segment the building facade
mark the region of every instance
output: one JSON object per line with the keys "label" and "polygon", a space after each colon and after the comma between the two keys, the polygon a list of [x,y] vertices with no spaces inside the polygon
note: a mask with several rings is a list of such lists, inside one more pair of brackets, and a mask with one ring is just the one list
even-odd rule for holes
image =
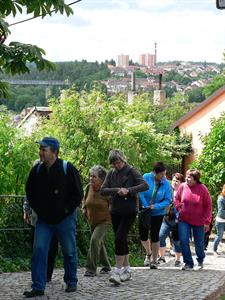
{"label": "building facade", "polygon": [[139,63],[140,65],[150,67],[154,67],[156,65],[156,61],[155,54],[151,54],[147,53],[148,54],[141,54],[139,57]]}
{"label": "building facade", "polygon": [[129,55],[121,54],[119,56],[118,54],[117,61],[117,65],[118,67],[122,67],[125,68],[129,66]]}
{"label": "building facade", "polygon": [[208,98],[187,114],[176,122],[173,126],[174,129],[179,127],[180,135],[191,135],[192,139],[192,143],[193,153],[185,158],[184,156],[183,165],[184,172],[187,170],[190,164],[197,156],[201,154],[204,146],[202,142],[201,137],[206,135],[210,132],[211,128],[211,122],[212,118],[217,119],[221,116],[221,114],[225,112],[225,86],[224,86],[218,90]]}

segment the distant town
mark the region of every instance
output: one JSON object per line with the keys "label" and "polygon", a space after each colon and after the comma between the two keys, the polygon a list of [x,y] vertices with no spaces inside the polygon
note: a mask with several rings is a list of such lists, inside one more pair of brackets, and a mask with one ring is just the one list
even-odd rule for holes
{"label": "distant town", "polygon": [[[158,75],[162,74],[164,79],[163,80],[162,88],[165,87],[170,88],[177,92],[185,92],[196,88],[200,88],[208,85],[214,76],[220,74],[222,67],[215,63],[199,62],[185,62],[179,61],[160,63],[157,62],[157,43],[155,43],[154,54],[146,53],[139,55],[139,62],[134,63],[130,58],[128,54],[121,54],[117,56],[117,62],[113,65],[108,63],[108,68],[110,69],[111,77],[110,79],[102,81],[106,86],[108,92],[118,92],[125,91],[128,89],[132,89],[131,75],[135,73],[135,89],[145,91],[157,89],[159,85]],[[183,77],[184,80],[176,80],[178,76]],[[174,76],[169,76],[169,81],[168,79],[167,73],[174,74]]]}

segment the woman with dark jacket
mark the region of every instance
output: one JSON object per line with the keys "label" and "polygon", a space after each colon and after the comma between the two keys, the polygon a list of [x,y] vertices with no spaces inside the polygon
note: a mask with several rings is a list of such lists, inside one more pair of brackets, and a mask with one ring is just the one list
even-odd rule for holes
{"label": "woman with dark jacket", "polygon": [[111,282],[118,285],[123,281],[128,281],[131,277],[131,270],[129,264],[129,260],[128,253],[129,253],[127,237],[130,230],[135,220],[137,212],[137,193],[148,189],[148,185],[138,171],[127,163],[122,152],[118,150],[112,150],[109,154],[109,162],[113,167],[107,175],[101,189],[101,194],[105,196],[110,196],[111,204],[110,210],[112,221],[113,230],[115,235],[115,252],[116,264],[115,269],[109,280]]}

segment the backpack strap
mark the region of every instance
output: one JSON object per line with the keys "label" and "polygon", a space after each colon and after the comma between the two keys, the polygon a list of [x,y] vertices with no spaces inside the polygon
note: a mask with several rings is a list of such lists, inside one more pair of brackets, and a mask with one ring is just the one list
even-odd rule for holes
{"label": "backpack strap", "polygon": [[64,174],[67,175],[67,166],[68,162],[65,160],[63,160],[63,164]]}
{"label": "backpack strap", "polygon": [[[63,161],[63,166],[64,174],[67,175],[67,166],[68,162],[64,160]],[[37,175],[39,173],[41,165],[43,164],[43,162],[39,162],[37,166],[36,173]]]}
{"label": "backpack strap", "polygon": [[38,174],[40,170],[41,164],[42,166],[43,162],[39,162],[37,165],[36,174]]}

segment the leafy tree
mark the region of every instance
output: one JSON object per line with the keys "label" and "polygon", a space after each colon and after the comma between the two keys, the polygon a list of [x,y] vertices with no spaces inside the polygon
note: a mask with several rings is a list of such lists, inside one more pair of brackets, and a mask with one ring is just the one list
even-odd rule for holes
{"label": "leafy tree", "polygon": [[35,146],[32,139],[27,137],[22,137],[19,132],[17,128],[16,129],[12,122],[12,117],[5,111],[1,111],[0,118],[0,194],[15,194],[24,193],[24,183],[26,179],[28,171],[34,159],[34,150],[33,152]]}
{"label": "leafy tree", "polygon": [[174,96],[177,91],[176,87],[172,87],[167,85],[163,88],[166,93],[166,98],[170,98]]}
{"label": "leafy tree", "polygon": [[210,84],[203,88],[203,92],[206,98],[213,94],[213,93],[221,87],[225,85],[225,76],[223,75],[219,75],[215,77],[214,77],[212,82]]}
{"label": "leafy tree", "polygon": [[168,82],[173,81],[177,82],[177,83],[182,85],[186,85],[192,82],[194,80],[189,77],[189,76],[184,74],[184,75],[179,74],[179,73],[174,70],[168,72],[166,72],[163,77],[163,82]]}
{"label": "leafy tree", "polygon": [[194,166],[201,170],[202,174],[202,181],[206,184],[210,191],[215,201],[222,188],[222,186],[225,182],[225,170],[224,166],[225,160],[225,114],[223,113],[220,118],[216,120],[216,119],[212,120],[211,125],[211,129],[210,133],[206,136],[202,138],[203,144],[204,142],[204,147],[202,153],[194,164]]}
{"label": "leafy tree", "polygon": [[[93,165],[97,163],[107,166],[107,158],[109,150],[113,148],[121,148],[127,156],[128,160],[143,172],[149,171],[154,161],[159,160],[163,160],[168,163],[176,164],[180,163],[182,155],[181,151],[176,151],[177,137],[173,134],[165,134],[162,132],[157,132],[152,119],[153,114],[160,112],[152,109],[153,106],[147,93],[136,96],[132,104],[128,105],[125,95],[120,94],[110,97],[100,91],[83,92],[79,93],[72,89],[64,92],[62,99],[59,102],[53,99],[50,104],[53,112],[49,121],[41,127],[41,131],[36,133],[39,137],[47,134],[56,136],[60,139],[65,158],[74,162],[81,172],[85,182],[86,181],[89,168]],[[171,154],[175,151],[177,155]]]}
{"label": "leafy tree", "polygon": [[138,69],[136,69],[135,72],[135,76],[138,78],[147,78],[147,75],[142,71]]}
{"label": "leafy tree", "polygon": [[[80,91],[84,90],[88,91],[94,88],[106,92],[106,86],[99,81],[109,78],[110,74],[106,64],[95,62],[96,63],[84,61],[78,62],[79,61],[70,62],[59,62],[55,63],[55,69],[52,71],[43,71],[40,73],[34,65],[30,65],[30,74],[15,75],[12,77],[4,75],[0,76],[3,79],[37,80],[57,80],[71,84],[75,90]],[[32,86],[12,85],[10,88],[10,95],[8,99],[2,98],[0,96],[0,103],[5,104],[10,109],[18,112],[22,110],[23,108],[36,105],[46,105],[47,101],[46,96],[46,86]],[[48,87],[51,97],[57,97],[60,95],[60,91],[63,86],[51,86],[53,87]]]}
{"label": "leafy tree", "polygon": [[165,133],[167,132],[171,132],[171,127],[173,124],[175,122],[184,115],[192,109],[196,104],[193,104],[189,103],[187,97],[185,96],[181,93],[177,93],[174,97],[170,98],[167,98],[164,105],[162,106],[153,106],[152,109],[152,120],[154,123],[157,131]]}
{"label": "leafy tree", "polygon": [[[0,195],[24,195],[24,184],[33,161],[37,158],[37,151],[34,151],[35,145],[34,141],[30,138],[22,137],[21,133],[15,128],[15,124],[13,124],[12,117],[3,106],[0,107],[0,123]],[[30,253],[28,253],[31,248],[29,234],[27,230],[4,231],[0,230],[0,270],[5,271],[17,271],[23,269],[28,269]],[[10,196],[6,198],[0,198],[0,228],[19,228],[23,227],[22,210],[22,205],[23,199]]]}
{"label": "leafy tree", "polygon": [[205,95],[203,93],[203,88],[201,87],[197,88],[196,88],[189,91],[187,93],[188,98],[189,102],[198,102],[198,103],[203,101],[204,99],[205,101]]}
{"label": "leafy tree", "polygon": [[[34,45],[19,43],[21,42],[12,41],[8,46],[6,43],[7,38],[10,34],[9,26],[5,18],[11,14],[15,17],[18,13],[22,13],[23,10],[25,10],[27,14],[32,14],[34,18],[40,16],[43,18],[47,15],[51,16],[53,12],[56,13],[64,14],[64,13],[68,16],[72,14],[73,12],[69,5],[65,4],[65,1],[61,0],[35,1],[23,0],[0,0],[0,71],[7,74],[21,74],[29,72],[29,69],[27,65],[28,62],[35,64],[38,70],[49,69],[53,69],[53,64],[44,58],[45,52],[44,50]],[[7,86],[1,82],[0,89],[0,97],[8,97]]]}
{"label": "leafy tree", "polygon": [[[10,91],[10,95],[9,99],[0,99],[0,103],[2,103],[6,105],[8,109],[18,112],[27,107],[38,106],[45,106],[47,105],[46,96],[46,87],[40,86],[12,86]],[[55,95],[58,97],[59,93]]]}
{"label": "leafy tree", "polygon": [[116,61],[113,59],[109,59],[111,60],[105,60],[105,64],[106,64],[109,65],[107,64],[111,65],[116,66]]}

